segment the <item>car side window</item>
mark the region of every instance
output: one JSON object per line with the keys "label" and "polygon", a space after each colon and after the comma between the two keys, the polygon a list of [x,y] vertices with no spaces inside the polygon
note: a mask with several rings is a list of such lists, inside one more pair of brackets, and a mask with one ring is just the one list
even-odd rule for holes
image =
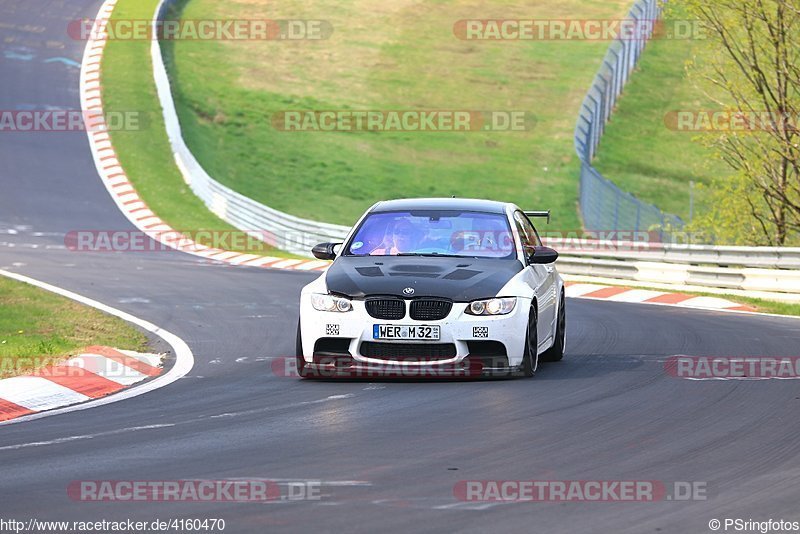
{"label": "car side window", "polygon": [[521,212],[515,212],[514,217],[514,221],[518,232],[519,232],[522,244],[524,255],[527,258],[534,250],[535,242],[535,233],[531,231],[530,227],[524,224],[525,218]]}
{"label": "car side window", "polygon": [[521,213],[523,227],[525,227],[528,231],[532,237],[532,241],[535,246],[542,246],[542,243],[537,231],[528,218],[528,217]]}
{"label": "car side window", "polygon": [[515,215],[515,223],[516,229],[519,233],[522,244],[523,247],[528,248],[530,245],[528,236],[525,231],[517,217]]}
{"label": "car side window", "polygon": [[541,246],[541,242],[538,235],[530,222],[524,214],[518,211],[514,215],[515,223],[520,234],[523,246],[526,248],[532,248],[536,246]]}

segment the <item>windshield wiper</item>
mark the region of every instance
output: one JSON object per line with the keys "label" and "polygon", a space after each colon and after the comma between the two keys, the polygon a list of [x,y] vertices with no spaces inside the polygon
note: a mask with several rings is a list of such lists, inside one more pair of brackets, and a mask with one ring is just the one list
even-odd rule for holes
{"label": "windshield wiper", "polygon": [[467,256],[461,255],[440,253],[434,252],[427,253],[399,253],[394,256],[404,256],[409,257],[407,256],[426,257],[440,257],[463,258],[470,258],[475,256]]}

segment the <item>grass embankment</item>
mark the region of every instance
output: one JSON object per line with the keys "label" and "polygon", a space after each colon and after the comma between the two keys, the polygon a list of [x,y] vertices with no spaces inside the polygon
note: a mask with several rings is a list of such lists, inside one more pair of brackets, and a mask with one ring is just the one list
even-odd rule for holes
{"label": "grass embankment", "polygon": [[[318,41],[169,41],[166,48],[179,115],[189,147],[214,177],[238,191],[275,208],[313,219],[349,225],[374,200],[406,196],[471,196],[513,200],[526,207],[554,209],[552,229],[575,230],[580,227],[576,206],[577,164],[571,139],[579,105],[607,47],[607,41],[466,41],[455,38],[452,24],[462,18],[525,18],[530,10],[520,7],[495,8],[454,1],[434,5],[394,1],[380,5],[354,0],[344,4],[328,0],[311,5],[295,0],[276,5],[259,0],[220,3],[213,0],[189,0],[181,16],[186,19],[324,19],[335,28],[329,39]],[[689,219],[689,180],[706,184],[716,170],[703,165],[708,153],[686,133],[667,130],[662,119],[669,110],[709,108],[684,76],[684,62],[693,52],[692,41],[651,41],[602,142],[596,166],[621,187],[658,206]],[[106,50],[103,75],[107,108],[150,110],[145,132],[114,132],[114,141],[126,170],[149,206],[174,228],[228,230],[232,228],[206,209],[183,181],[172,159],[160,114],[149,59],[149,41],[111,41]],[[280,132],[270,123],[271,114],[290,109],[426,109],[527,110],[537,117],[532,131],[481,133]],[[566,3],[547,0],[536,8],[536,18],[614,18],[625,14],[631,2],[623,0],[599,4],[578,0]],[[150,19],[157,0],[120,0],[114,18]]]}
{"label": "grass embankment", "polygon": [[[690,218],[690,182],[707,185],[716,177],[731,171],[722,164],[713,159],[710,151],[696,140],[697,132],[677,131],[668,127],[664,117],[670,112],[683,111],[706,111],[718,109],[686,76],[686,62],[702,51],[702,45],[696,41],[660,39],[649,42],[636,73],[631,78],[601,141],[594,165],[602,174],[611,179],[621,188],[667,212],[679,215],[688,223]],[[695,189],[695,210],[703,209],[703,188]]]}
{"label": "grass embankment", "polygon": [[757,312],[781,315],[796,316],[800,316],[800,304],[795,303],[779,302],[756,298],[745,297],[734,295],[702,293],[695,293],[699,296],[704,296],[724,298],[740,304],[747,305],[754,307]]}
{"label": "grass embankment", "polygon": [[[209,211],[184,181],[174,161],[165,129],[155,85],[150,57],[150,40],[110,40],[105,50],[102,67],[104,107],[106,111],[140,112],[145,116],[140,130],[114,131],[110,134],[119,159],[129,178],[148,207],[173,228],[194,235],[198,231],[228,232],[237,230]],[[148,20],[152,18],[157,0],[123,0],[118,3],[113,15],[114,19]],[[234,246],[227,248],[255,254],[294,257],[290,254],[265,246],[243,248]],[[210,240],[199,239],[203,244],[214,245]]]}
{"label": "grass embankment", "polygon": [[147,345],[146,336],[122,320],[68,299],[18,281],[0,277],[0,378],[21,374],[63,360],[88,346],[100,345],[133,350],[145,350]]}
{"label": "grass embankment", "polygon": [[[189,0],[182,15],[184,19],[307,19],[328,21],[334,29],[330,39],[317,41],[174,41],[169,44],[177,105],[187,143],[207,170],[226,185],[265,204],[295,215],[349,225],[374,201],[394,197],[437,196],[483,197],[514,201],[529,209],[553,208],[553,228],[576,231],[580,226],[576,205],[578,167],[573,145],[573,132],[580,105],[609,43],[605,41],[465,41],[454,36],[454,22],[463,19],[567,19],[618,18],[627,14],[631,1],[543,0],[532,6],[451,0],[442,2],[339,0],[269,2],[265,0],[231,1]],[[285,110],[343,110],[524,110],[536,116],[535,127],[526,132],[281,132],[271,126],[270,115]]]}

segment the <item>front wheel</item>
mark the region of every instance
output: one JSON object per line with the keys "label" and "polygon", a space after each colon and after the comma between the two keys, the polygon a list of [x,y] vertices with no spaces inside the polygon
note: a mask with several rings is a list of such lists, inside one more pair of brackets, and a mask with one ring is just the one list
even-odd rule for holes
{"label": "front wheel", "polygon": [[557,323],[553,346],[542,354],[542,361],[551,362],[561,361],[564,357],[566,340],[566,318],[565,297],[563,293],[562,293],[559,305]]}
{"label": "front wheel", "polygon": [[538,365],[538,337],[537,332],[538,314],[535,305],[530,309],[522,365],[522,372],[524,377],[533,377]]}
{"label": "front wheel", "polygon": [[302,378],[306,378],[310,375],[309,371],[305,368],[306,362],[304,358],[303,352],[301,331],[300,324],[300,320],[298,319],[296,338],[296,365],[298,374]]}

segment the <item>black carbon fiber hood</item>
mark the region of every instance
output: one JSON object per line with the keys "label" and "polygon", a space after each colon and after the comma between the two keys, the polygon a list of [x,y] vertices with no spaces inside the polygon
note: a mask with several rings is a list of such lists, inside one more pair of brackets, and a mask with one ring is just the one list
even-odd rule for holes
{"label": "black carbon fiber hood", "polygon": [[[485,259],[438,257],[357,256],[344,256],[336,259],[326,274],[326,284],[330,292],[354,298],[362,298],[372,295],[393,295],[405,298],[430,297],[447,298],[457,302],[466,302],[477,299],[494,297],[507,282],[522,270],[522,265],[517,259]],[[413,293],[409,294],[406,288],[413,288]]]}

